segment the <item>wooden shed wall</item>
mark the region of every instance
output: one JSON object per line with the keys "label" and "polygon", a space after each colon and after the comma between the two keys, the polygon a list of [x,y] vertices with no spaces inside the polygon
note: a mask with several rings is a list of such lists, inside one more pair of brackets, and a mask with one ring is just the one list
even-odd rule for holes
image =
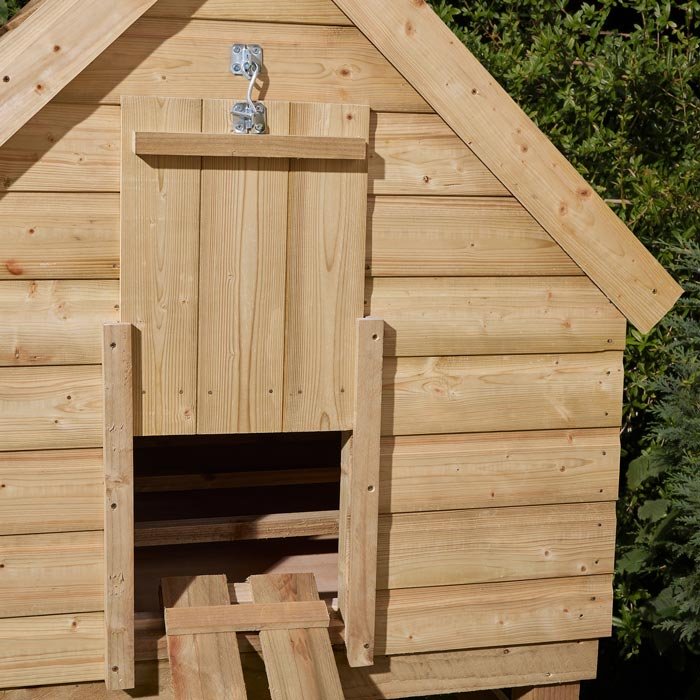
{"label": "wooden shed wall", "polygon": [[232,40],[256,41],[265,47],[264,99],[369,103],[372,108],[366,310],[387,320],[382,461],[377,651],[388,654],[594,638],[609,634],[613,551],[625,321],[576,265],[329,0],[271,0],[262,8],[251,0],[161,0],[0,150],[0,540],[0,686],[95,679],[102,675],[101,552],[102,505],[100,325],[118,318],[120,97],[127,94],[240,98],[244,87],[227,72],[227,56]]}

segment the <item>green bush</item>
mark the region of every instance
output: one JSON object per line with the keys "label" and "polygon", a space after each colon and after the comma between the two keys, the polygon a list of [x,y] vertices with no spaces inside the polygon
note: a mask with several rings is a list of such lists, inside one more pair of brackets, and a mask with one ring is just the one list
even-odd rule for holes
{"label": "green bush", "polygon": [[10,19],[18,12],[20,8],[27,4],[28,0],[0,0],[0,26],[7,22]]}

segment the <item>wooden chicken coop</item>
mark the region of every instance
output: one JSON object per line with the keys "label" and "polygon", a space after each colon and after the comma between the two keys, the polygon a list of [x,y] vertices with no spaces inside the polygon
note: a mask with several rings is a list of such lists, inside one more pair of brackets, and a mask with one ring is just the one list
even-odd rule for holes
{"label": "wooden chicken coop", "polygon": [[0,38],[0,685],[6,700],[123,697],[303,700],[368,700],[508,688],[516,698],[576,698],[580,681],[595,677],[598,639],[610,634],[626,321],[646,333],[672,306],[682,291],[645,248],[422,0],[34,0]]}

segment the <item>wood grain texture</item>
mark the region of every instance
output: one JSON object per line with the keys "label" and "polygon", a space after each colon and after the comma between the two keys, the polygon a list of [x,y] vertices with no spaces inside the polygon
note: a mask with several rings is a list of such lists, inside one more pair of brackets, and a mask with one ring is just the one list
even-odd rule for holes
{"label": "wood grain texture", "polygon": [[121,95],[145,95],[183,97],[244,99],[248,82],[233,79],[229,70],[232,36],[244,37],[246,42],[263,45],[265,70],[260,82],[263,100],[367,104],[376,110],[420,112],[432,111],[402,77],[354,27],[335,27],[231,21],[142,18],[74,80],[59,96],[61,102],[118,104]]}
{"label": "wood grain texture", "polygon": [[623,380],[621,352],[586,353],[588,354],[411,358],[386,358],[384,364],[383,435],[396,435],[523,430],[560,429],[620,426]]}
{"label": "wood grain texture", "polygon": [[103,482],[102,449],[87,449],[83,450],[68,450],[0,452],[0,510],[2,514],[0,521],[0,535],[98,530],[103,529],[103,513],[102,504]]}
{"label": "wood grain texture", "polygon": [[434,195],[507,196],[509,192],[438,115],[428,114],[372,113],[369,159],[369,192],[376,195]]}
{"label": "wood grain texture", "polygon": [[3,566],[0,572],[0,617],[13,617],[99,611],[103,609],[103,537],[101,531],[50,534],[14,535],[0,537],[0,560]]}
{"label": "wood grain texture", "polygon": [[456,585],[460,584],[609,574],[613,572],[615,536],[615,502],[603,503],[475,509],[443,512],[407,513],[380,516],[378,533],[377,586],[382,589]]}
{"label": "wood grain texture", "polygon": [[486,647],[496,645],[544,643],[598,638],[610,635],[612,610],[612,577],[607,575],[520,582],[513,582],[381,591],[377,595],[377,627],[376,648],[379,653],[388,655],[429,651]]}
{"label": "wood grain texture", "polygon": [[30,193],[12,192],[0,197],[0,279],[7,280],[30,279],[115,279],[119,277],[119,194],[71,193]]}
{"label": "wood grain texture", "polygon": [[[260,639],[272,700],[343,700],[344,697],[327,629],[305,629],[261,631]],[[249,580],[255,603],[270,603],[319,600],[313,574],[251,576]]]}
{"label": "wood grain texture", "polygon": [[120,142],[119,107],[50,103],[32,118],[0,148],[0,191],[119,192],[119,162]]}
{"label": "wood grain texture", "polygon": [[0,366],[98,364],[101,360],[101,324],[119,320],[119,285],[117,281],[41,281],[0,281]]}
{"label": "wood grain texture", "polygon": [[518,433],[500,433],[388,437],[382,438],[379,494],[380,512],[440,511],[453,509],[605,501],[617,499],[620,453],[619,429],[604,429],[561,431],[529,431]]}
{"label": "wood grain texture", "polygon": [[94,612],[71,615],[49,615],[0,619],[0,687],[18,687],[100,680],[103,676],[104,632],[103,612]]}
{"label": "wood grain texture", "polygon": [[201,101],[130,97],[122,101],[122,134],[121,254],[122,264],[121,293],[122,320],[132,323],[140,330],[140,376],[137,381],[142,393],[142,425],[136,425],[136,434],[190,434],[195,432],[198,280],[200,207],[200,158],[169,157],[142,159],[133,153],[130,145],[132,132],[139,129],[168,131],[197,130],[201,129]]}
{"label": "wood grain texture", "polygon": [[[285,278],[289,174],[287,160],[247,158],[204,158],[202,164],[199,292],[200,296],[197,429],[199,433],[216,433],[282,431],[285,312]],[[227,132],[230,128],[230,100],[205,100],[203,104],[203,129],[208,132]],[[267,103],[270,131],[279,135],[289,133],[289,103]]]}
{"label": "wood grain texture", "polygon": [[626,339],[626,320],[613,304],[585,277],[486,277],[482,278],[386,278],[367,281],[365,312],[386,320],[385,354],[391,356],[469,355],[568,352],[591,352],[609,350],[624,350]]}
{"label": "wood grain texture", "polygon": [[367,249],[367,265],[371,276],[536,276],[582,275],[582,271],[560,247],[525,210],[520,203],[511,198],[381,196],[370,198]]}
{"label": "wood grain texture", "polygon": [[[347,430],[352,427],[355,321],[362,316],[367,200],[367,162],[302,161],[290,163],[288,251],[287,258],[285,367],[283,431]],[[369,108],[354,105],[293,104],[290,113],[290,133],[297,135],[349,136],[367,138],[369,126]]]}
{"label": "wood grain texture", "polygon": [[[619,218],[440,19],[427,2],[384,0],[370,4],[360,0],[335,0],[338,6],[417,90],[445,121],[592,279],[595,283],[640,331],[647,332],[674,304],[683,291]],[[441,46],[445,51],[425,53],[425,46]]]}
{"label": "wood grain texture", "polygon": [[63,366],[59,367],[0,367],[0,451],[29,450],[64,448],[99,447],[102,443],[102,382],[100,366]]}
{"label": "wood grain texture", "polygon": [[565,683],[567,684],[527,688],[513,688],[513,700],[579,700],[580,683]]}
{"label": "wood grain texture", "polygon": [[[207,700],[215,698],[226,698],[230,700],[246,700],[246,693],[236,634],[231,631],[213,634],[192,634],[184,636],[168,636],[168,651],[173,681],[174,700]],[[162,589],[163,603],[166,608],[231,605],[225,575],[214,576],[180,577],[162,579]]]}
{"label": "wood grain texture", "polygon": [[104,549],[105,563],[103,585],[105,620],[105,682],[110,689],[128,689],[134,686],[134,472],[133,455],[134,419],[134,329],[130,323],[104,325],[103,330],[104,422]]}

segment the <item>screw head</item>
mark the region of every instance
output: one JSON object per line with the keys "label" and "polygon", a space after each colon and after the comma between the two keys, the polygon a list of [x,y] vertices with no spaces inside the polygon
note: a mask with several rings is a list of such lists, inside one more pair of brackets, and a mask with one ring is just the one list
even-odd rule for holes
{"label": "screw head", "polygon": [[241,67],[240,64],[234,64],[233,68],[234,72],[239,72],[241,71]]}
{"label": "screw head", "polygon": [[233,50],[236,54],[240,53],[241,49],[242,48],[238,45],[234,45]]}
{"label": "screw head", "polygon": [[265,129],[264,125],[262,124],[257,124],[253,127],[257,134],[258,133],[263,133]]}

